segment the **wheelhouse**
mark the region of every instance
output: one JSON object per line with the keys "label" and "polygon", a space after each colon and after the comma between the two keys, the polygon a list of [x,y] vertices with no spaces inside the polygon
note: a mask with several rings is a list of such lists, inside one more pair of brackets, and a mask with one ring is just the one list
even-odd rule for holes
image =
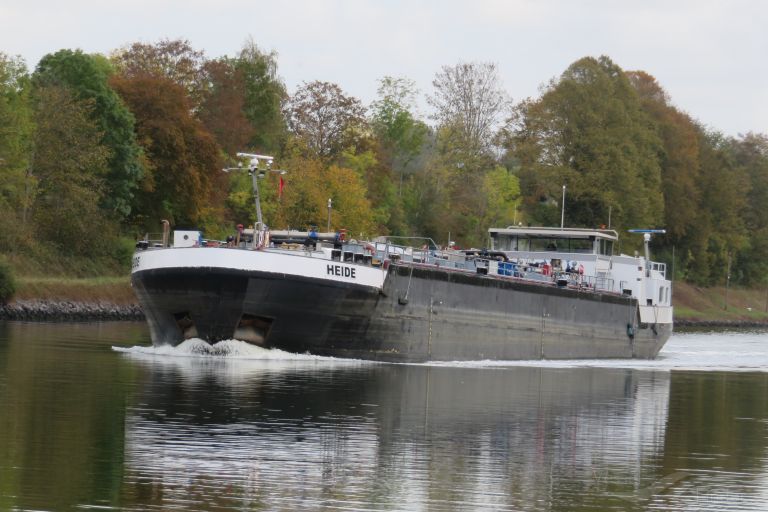
{"label": "wheelhouse", "polygon": [[614,247],[619,238],[614,230],[603,230],[572,228],[566,229],[541,227],[531,228],[510,226],[506,228],[489,228],[490,244],[491,250],[514,252],[538,253],[551,251],[552,252],[576,254],[588,254],[610,256],[614,255]]}

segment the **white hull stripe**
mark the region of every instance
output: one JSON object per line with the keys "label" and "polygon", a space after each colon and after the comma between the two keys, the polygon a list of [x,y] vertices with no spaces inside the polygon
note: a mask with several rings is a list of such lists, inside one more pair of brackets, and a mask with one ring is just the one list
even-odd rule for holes
{"label": "white hull stripe", "polygon": [[160,269],[171,269],[218,268],[289,275],[347,283],[382,289],[387,272],[380,268],[328,260],[320,257],[311,257],[304,254],[294,254],[282,252],[262,251],[254,251],[226,248],[170,248],[141,251],[136,252],[133,257],[132,272]]}

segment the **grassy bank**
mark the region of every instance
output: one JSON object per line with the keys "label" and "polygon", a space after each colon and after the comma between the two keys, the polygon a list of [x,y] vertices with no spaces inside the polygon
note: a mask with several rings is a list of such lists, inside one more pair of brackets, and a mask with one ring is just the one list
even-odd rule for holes
{"label": "grassy bank", "polygon": [[675,307],[675,320],[702,321],[724,321],[737,322],[741,321],[756,322],[768,322],[768,312],[766,312],[766,302],[768,298],[765,289],[743,289],[731,287],[727,292],[727,298],[725,287],[699,287],[683,282],[674,282],[673,287],[673,303]]}
{"label": "grassy bank", "polygon": [[63,277],[17,277],[17,291],[14,297],[15,300],[28,300],[35,299],[57,301],[67,301],[91,303],[109,303],[121,305],[135,303],[135,299],[128,276],[114,277],[69,278]]}
{"label": "grassy bank", "polygon": [[[766,312],[766,290],[729,289],[726,309],[726,291],[724,287],[698,287],[682,282],[674,282],[673,300],[675,307],[675,316],[677,320],[693,321],[768,322],[768,312]],[[128,276],[114,277],[71,278],[59,277],[17,277],[17,292],[14,299],[21,300],[39,299],[48,300],[65,300],[79,302],[110,303],[122,305],[135,303],[135,299]]]}

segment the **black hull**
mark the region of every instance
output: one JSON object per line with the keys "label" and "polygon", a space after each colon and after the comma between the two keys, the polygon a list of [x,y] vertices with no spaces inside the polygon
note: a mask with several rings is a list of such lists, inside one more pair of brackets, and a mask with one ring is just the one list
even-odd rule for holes
{"label": "black hull", "polygon": [[212,342],[236,338],[292,352],[400,362],[418,362],[430,360],[497,360],[597,358],[654,358],[672,332],[671,324],[639,324],[636,299],[608,294],[597,294],[516,280],[491,278],[438,269],[391,265],[382,290],[349,283],[272,273],[216,268],[168,268],[143,270],[132,275],[132,284],[146,315],[154,344],[177,344],[192,336]]}

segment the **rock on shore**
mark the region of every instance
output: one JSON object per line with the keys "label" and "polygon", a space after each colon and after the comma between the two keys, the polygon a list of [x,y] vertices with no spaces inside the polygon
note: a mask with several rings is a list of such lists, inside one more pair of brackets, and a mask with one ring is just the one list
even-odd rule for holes
{"label": "rock on shore", "polygon": [[85,303],[69,301],[21,300],[0,305],[0,320],[53,321],[87,321],[110,320],[144,320],[143,312],[137,304],[119,305],[107,303]]}
{"label": "rock on shore", "polygon": [[731,328],[738,329],[754,328],[759,329],[764,329],[768,328],[768,322],[759,320],[749,320],[743,319],[731,320],[727,320],[681,319],[679,320],[675,319],[675,328],[702,328],[725,329]]}

